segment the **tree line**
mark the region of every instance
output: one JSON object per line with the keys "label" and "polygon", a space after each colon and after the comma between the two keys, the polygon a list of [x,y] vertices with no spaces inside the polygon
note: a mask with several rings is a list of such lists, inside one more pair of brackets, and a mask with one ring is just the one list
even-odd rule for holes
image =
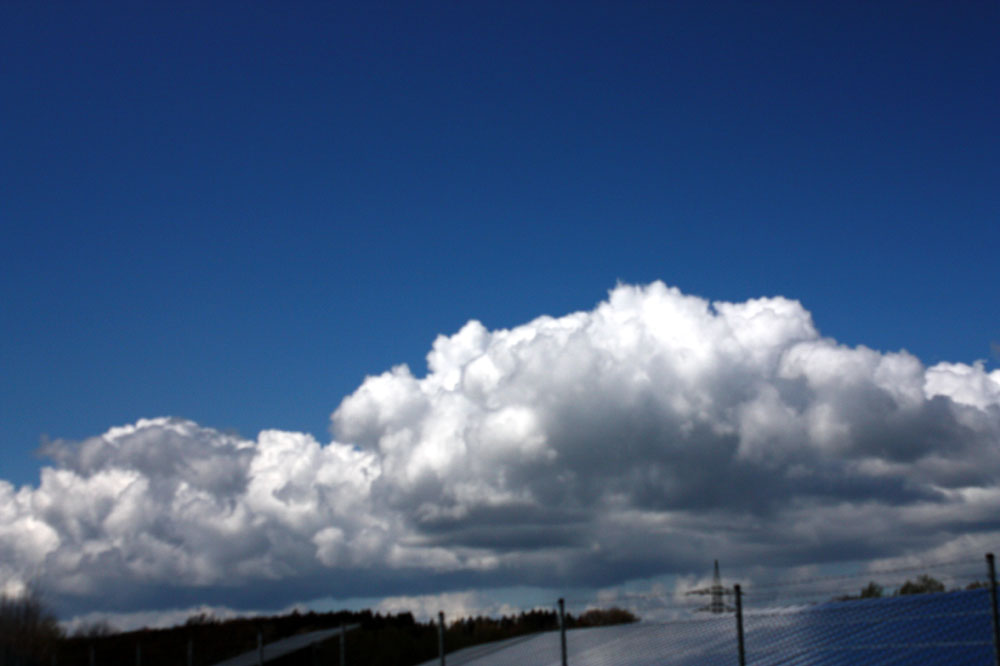
{"label": "tree line", "polygon": [[[858,595],[846,595],[835,598],[840,601],[883,598],[889,596],[901,596],[918,594],[941,593],[947,591],[944,583],[926,574],[922,574],[913,581],[908,579],[898,588],[893,592],[887,591],[885,587],[874,581],[870,581],[866,586],[861,589]],[[969,584],[963,589],[970,590],[988,587],[987,582],[975,581]]]}
{"label": "tree line", "polygon": [[[204,614],[191,616],[184,625],[168,628],[119,632],[105,624],[91,625],[70,636],[64,635],[56,619],[33,594],[17,598],[2,597],[0,609],[0,666],[73,666],[106,665],[175,666],[190,663],[194,666],[206,666],[256,649],[259,634],[266,644],[296,635],[358,623],[361,628],[347,633],[345,646],[348,662],[376,666],[407,666],[434,659],[438,653],[438,627],[433,621],[418,622],[411,613],[385,614],[370,611],[298,612],[274,616],[239,618],[223,620]],[[459,619],[446,626],[445,643],[448,652],[479,644],[558,628],[558,614],[553,610],[535,610],[498,618],[482,616]],[[290,666],[339,663],[339,644],[336,638],[268,663],[274,666]],[[638,618],[625,609],[591,609],[577,616],[566,615],[567,628],[586,627],[635,622]]]}

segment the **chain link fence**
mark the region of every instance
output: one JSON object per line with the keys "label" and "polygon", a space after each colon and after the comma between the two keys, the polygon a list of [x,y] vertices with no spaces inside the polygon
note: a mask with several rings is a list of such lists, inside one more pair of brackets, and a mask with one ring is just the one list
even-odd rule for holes
{"label": "chain link fence", "polygon": [[[554,634],[474,660],[453,659],[447,663],[498,666],[502,664],[600,664],[606,666],[643,666],[657,664],[700,665],[887,664],[967,664],[1000,666],[1000,637],[995,570],[991,554],[986,559],[970,558],[933,562],[912,562],[902,566],[818,576],[805,571],[757,571],[733,581],[717,574],[710,584],[611,596],[604,602],[619,604],[645,619],[636,625],[566,632],[567,650],[556,659],[550,654],[560,645]],[[569,609],[578,614],[594,602],[570,600]]]}
{"label": "chain link fence", "polygon": [[[638,592],[598,594],[598,598],[561,599],[549,609],[526,614],[540,625],[529,633],[497,642],[475,645],[463,640],[461,621],[450,626],[440,614],[434,628],[413,624],[424,632],[436,630],[436,646],[427,645],[421,656],[410,650],[408,665],[438,655],[426,666],[655,666],[689,666],[740,665],[767,666],[867,664],[931,664],[1000,666],[1000,626],[994,558],[989,554],[942,561],[915,561],[854,571],[838,568],[818,576],[816,569],[753,569],[724,577],[717,566],[712,576],[677,580]],[[141,632],[131,637],[110,637],[95,651],[95,643],[82,638],[65,642],[58,654],[29,656],[23,651],[0,650],[0,666],[143,664],[207,664],[279,638],[262,635],[251,620],[246,622],[247,636],[226,634],[244,642],[227,646],[209,636],[212,624],[185,627],[189,639],[179,643],[174,632]],[[365,636],[375,632],[360,628],[349,650],[307,650],[278,659],[282,665],[325,663],[376,663],[363,659]],[[629,619],[624,612],[615,617],[612,606],[629,611],[643,621],[605,626],[610,618]],[[400,640],[407,633],[398,627],[378,640]],[[16,648],[13,632],[4,643]],[[588,616],[606,621],[587,622]],[[397,659],[385,663],[404,664]],[[197,632],[206,634],[194,641]]]}

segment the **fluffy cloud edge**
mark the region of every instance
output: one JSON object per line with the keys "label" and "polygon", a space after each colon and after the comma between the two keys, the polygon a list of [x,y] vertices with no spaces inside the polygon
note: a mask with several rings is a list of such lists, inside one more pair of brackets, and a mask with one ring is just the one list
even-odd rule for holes
{"label": "fluffy cloud edge", "polygon": [[[144,419],[78,443],[53,441],[45,450],[55,465],[43,469],[38,487],[0,484],[0,586],[12,592],[37,579],[56,594],[85,598],[114,582],[128,603],[128,589],[204,589],[316,577],[331,570],[348,579],[397,572],[387,595],[405,589],[409,577],[425,575],[450,588],[465,580],[534,584],[547,580],[601,584],[670,571],[692,570],[708,551],[741,563],[771,557],[790,564],[820,557],[884,557],[931,550],[969,535],[990,535],[1000,495],[1000,371],[987,371],[984,362],[924,365],[912,354],[844,346],[821,336],[809,313],[794,299],[764,298],[738,303],[708,302],[657,282],[646,286],[619,285],[595,309],[491,332],[475,321],[433,342],[426,377],[416,378],[405,365],[367,378],[331,415],[334,440],[324,446],[309,434],[266,430],[251,441],[180,419]],[[866,544],[877,534],[885,543]]]}

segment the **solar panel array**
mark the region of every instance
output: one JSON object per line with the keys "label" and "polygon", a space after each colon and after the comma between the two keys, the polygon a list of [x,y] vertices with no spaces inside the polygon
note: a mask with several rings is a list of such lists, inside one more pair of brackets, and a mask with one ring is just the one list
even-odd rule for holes
{"label": "solar panel array", "polygon": [[[986,588],[953,592],[831,602],[790,608],[749,609],[744,615],[746,663],[753,666],[937,664],[986,666],[994,663],[990,594]],[[571,666],[708,666],[715,664],[736,665],[738,652],[735,617],[731,614],[715,615],[699,614],[688,619],[573,630],[567,632],[568,662]],[[446,656],[448,666],[559,666],[561,662],[559,632],[551,632],[465,649]],[[435,666],[439,661],[428,661],[424,666]]]}
{"label": "solar panel array", "polygon": [[[311,646],[332,639],[341,634],[342,628],[336,628],[311,632],[294,636],[262,646],[261,654],[256,650],[250,651],[216,664],[213,666],[257,666],[261,661],[265,663],[275,660]],[[360,624],[353,624],[343,627],[343,631],[351,631],[359,628]]]}
{"label": "solar panel array", "polygon": [[792,612],[777,611],[748,613],[744,617],[746,652],[749,663],[789,666],[804,664],[838,665],[843,664],[914,664],[985,665],[993,663],[994,654],[989,591],[985,589],[832,602]]}

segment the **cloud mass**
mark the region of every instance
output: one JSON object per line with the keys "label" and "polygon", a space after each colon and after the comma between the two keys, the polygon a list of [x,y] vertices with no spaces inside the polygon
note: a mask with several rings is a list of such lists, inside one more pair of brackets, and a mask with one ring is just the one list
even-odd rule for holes
{"label": "cloud mass", "polygon": [[646,286],[619,285],[592,311],[538,319],[508,330],[489,330],[476,321],[434,341],[425,378],[403,365],[367,379],[331,414],[332,441],[322,446],[312,435],[269,430],[249,440],[176,418],[144,419],[81,442],[53,442],[43,450],[50,459],[36,487],[0,484],[0,586],[11,592],[34,580],[61,599],[91,599],[114,587],[108,606],[138,606],[168,599],[232,598],[246,583],[291,595],[403,595],[445,590],[461,581],[478,585],[559,584],[607,585],[642,576],[702,569],[716,556],[734,564],[785,564],[893,556],[933,549],[964,539],[996,539],[1000,491],[1000,371],[988,372],[983,364],[941,363],[928,368],[909,353],[847,347],[820,335],[809,312],[793,299],[763,298],[740,303],[712,303],[657,282]]}

